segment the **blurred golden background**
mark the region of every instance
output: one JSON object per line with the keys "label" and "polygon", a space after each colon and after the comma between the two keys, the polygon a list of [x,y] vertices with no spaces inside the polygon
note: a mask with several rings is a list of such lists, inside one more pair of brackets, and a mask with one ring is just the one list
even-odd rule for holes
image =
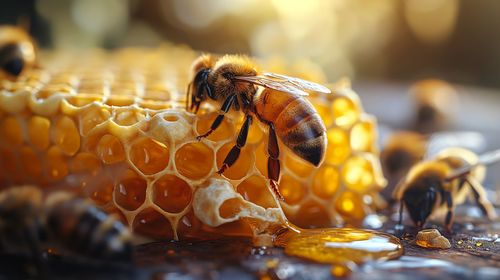
{"label": "blurred golden background", "polygon": [[3,3],[0,12],[0,24],[14,24],[22,18],[29,19],[31,32],[43,47],[70,48],[137,46],[155,46],[164,41],[186,44],[198,50],[220,53],[246,53],[267,59],[279,56],[285,59],[297,60],[308,59],[323,67],[329,81],[333,81],[346,75],[352,79],[411,81],[428,77],[442,78],[452,82],[490,87],[500,87],[500,64],[496,62],[500,57],[500,40],[493,27],[500,25],[500,1],[432,0],[380,1],[346,0],[317,0],[313,1],[293,0],[237,0],[233,1],[215,0],[210,1],[196,0],[70,0],[26,0]]}

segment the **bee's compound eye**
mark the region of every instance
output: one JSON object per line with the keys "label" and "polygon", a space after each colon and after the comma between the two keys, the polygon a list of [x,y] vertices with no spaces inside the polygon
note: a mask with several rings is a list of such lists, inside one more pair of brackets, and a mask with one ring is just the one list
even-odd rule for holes
{"label": "bee's compound eye", "polygon": [[17,76],[21,73],[24,67],[24,61],[20,58],[14,58],[7,61],[2,66],[3,69],[7,72],[12,75]]}

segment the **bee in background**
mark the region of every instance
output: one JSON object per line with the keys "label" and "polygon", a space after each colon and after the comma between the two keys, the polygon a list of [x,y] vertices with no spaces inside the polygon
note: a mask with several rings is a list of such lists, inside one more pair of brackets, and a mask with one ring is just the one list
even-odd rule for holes
{"label": "bee in background", "polygon": [[422,134],[410,131],[399,131],[391,134],[385,142],[380,157],[382,167],[384,175],[388,180],[387,186],[382,190],[382,194],[389,202],[393,203],[392,193],[397,184],[401,181],[408,172],[412,166],[423,160],[434,158],[440,151],[452,147],[462,147],[477,152],[484,151],[486,143],[483,135],[475,132],[464,131],[442,132],[427,134]]}
{"label": "bee in background", "polygon": [[90,202],[66,192],[53,192],[44,197],[40,189],[33,186],[17,186],[0,192],[0,248],[6,251],[20,252],[28,250],[37,261],[41,262],[41,245],[61,251],[99,259],[118,260],[127,260],[131,258],[132,248],[132,237],[127,227],[113,217],[100,210]]}
{"label": "bee in background", "polygon": [[414,101],[415,107],[415,114],[412,126],[417,131],[421,133],[431,133],[444,130],[449,124],[458,106],[458,95],[454,87],[445,81],[434,79],[420,80],[412,86],[410,90],[411,97]]}
{"label": "bee in background", "polygon": [[423,159],[426,153],[428,141],[427,137],[419,133],[407,131],[400,131],[392,134],[386,142],[380,155],[381,164],[384,175],[388,180],[388,185],[382,190],[382,194],[389,202],[392,198],[392,192],[397,184],[405,175],[411,167]]}
{"label": "bee in background", "polygon": [[485,165],[495,162],[500,160],[500,151],[491,152],[479,157],[467,149],[459,148],[450,148],[442,151],[432,160],[421,162],[412,167],[404,179],[395,189],[393,195],[394,199],[400,202],[399,221],[400,226],[402,222],[402,212],[405,205],[411,218],[417,227],[423,227],[428,219],[438,215],[444,211],[446,212],[445,221],[446,227],[450,232],[453,220],[453,212],[456,205],[463,202],[470,190],[481,211],[492,220],[496,215],[494,208],[488,200],[484,188],[481,184],[485,176]]}
{"label": "bee in background", "polygon": [[[326,148],[326,129],[320,117],[311,104],[304,97],[308,95],[307,91],[323,93],[331,93],[329,89],[321,85],[300,79],[272,73],[258,73],[252,61],[247,56],[229,55],[224,56],[219,59],[209,55],[203,55],[194,62],[192,69],[194,77],[188,88],[187,95],[187,109],[196,113],[199,109],[201,103],[208,99],[213,100],[221,104],[220,112],[207,132],[197,137],[198,140],[209,136],[221,123],[226,113],[232,108],[237,111],[241,110],[245,115],[245,120],[237,137],[236,144],[229,152],[218,172],[220,175],[237,160],[241,150],[245,145],[249,129],[254,117],[269,127],[268,155],[268,175],[271,187],[279,199],[283,199],[277,186],[280,176],[280,170],[278,138],[298,156],[316,166],[322,162]],[[257,86],[261,86],[265,89],[257,92]]]}
{"label": "bee in background", "polygon": [[27,69],[35,67],[37,63],[37,49],[33,40],[23,27],[11,26],[0,26],[0,80],[6,79],[11,80],[15,80],[19,76]]}

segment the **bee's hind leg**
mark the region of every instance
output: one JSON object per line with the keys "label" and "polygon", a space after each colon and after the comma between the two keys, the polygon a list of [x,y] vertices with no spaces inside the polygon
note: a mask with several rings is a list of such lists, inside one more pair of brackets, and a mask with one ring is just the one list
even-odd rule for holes
{"label": "bee's hind leg", "polygon": [[472,178],[468,178],[467,177],[466,182],[470,187],[473,193],[476,202],[479,207],[485,216],[486,215],[489,219],[493,219],[497,217],[496,216],[495,210],[493,206],[489,200],[487,199],[487,195],[485,190],[481,183],[476,180],[477,179]]}
{"label": "bee's hind leg", "polygon": [[231,95],[227,97],[222,106],[219,114],[215,119],[212,124],[209,130],[204,134],[197,136],[197,140],[200,140],[209,136],[214,130],[218,128],[218,127],[222,122],[224,118],[226,113],[228,112],[236,98],[236,95]]}
{"label": "bee's hind leg", "polygon": [[270,180],[270,184],[273,191],[279,200],[283,201],[284,199],[278,188],[278,183],[280,175],[279,147],[278,145],[277,138],[275,130],[273,123],[269,123],[269,133],[268,152],[269,156],[268,161],[268,177]]}
{"label": "bee's hind leg", "polygon": [[242,126],[238,135],[236,143],[227,155],[223,162],[223,166],[219,169],[218,173],[221,174],[229,167],[233,165],[238,158],[240,154],[241,149],[245,146],[248,134],[249,128],[252,122],[252,116],[248,114],[246,117],[245,121]]}
{"label": "bee's hind leg", "polygon": [[447,205],[447,213],[445,219],[445,223],[446,229],[450,232],[452,231],[453,217],[453,199],[451,193],[447,191],[444,191],[443,194],[445,201]]}

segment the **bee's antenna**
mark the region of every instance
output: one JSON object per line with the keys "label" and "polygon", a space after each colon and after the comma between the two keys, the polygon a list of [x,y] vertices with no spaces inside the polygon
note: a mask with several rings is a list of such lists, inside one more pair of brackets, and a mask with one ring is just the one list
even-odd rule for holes
{"label": "bee's antenna", "polygon": [[192,105],[192,101],[190,105],[190,98],[192,94],[192,82],[191,82],[187,85],[186,96],[186,102],[185,100],[186,107],[186,111],[188,111],[192,108],[189,107]]}

